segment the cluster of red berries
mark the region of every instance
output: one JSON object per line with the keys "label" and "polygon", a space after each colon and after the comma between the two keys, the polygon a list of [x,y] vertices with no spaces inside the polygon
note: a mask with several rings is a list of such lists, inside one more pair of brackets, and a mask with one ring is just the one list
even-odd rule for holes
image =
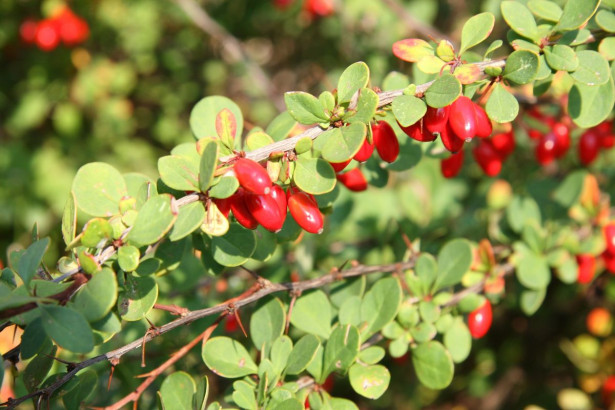
{"label": "cluster of red berries", "polygon": [[28,44],[36,44],[42,51],[50,51],[56,48],[61,42],[68,46],[75,46],[85,41],[89,35],[89,27],[86,21],[77,15],[68,6],[63,6],[54,13],[51,17],[38,21],[29,19],[23,22],[20,27],[20,34],[22,41]]}
{"label": "cluster of red berries", "polygon": [[234,164],[234,173],[238,180],[240,185],[238,189],[231,197],[224,199],[214,199],[215,203],[223,215],[228,218],[230,211],[241,225],[249,229],[255,229],[260,225],[272,232],[277,232],[281,230],[285,222],[288,210],[299,226],[308,232],[319,234],[323,231],[324,218],[318,207],[316,199],[310,194],[306,193],[295,187],[289,187],[286,192],[278,184],[273,184],[266,170],[257,162],[244,158],[238,158]]}
{"label": "cluster of red berries", "polygon": [[[303,3],[303,9],[307,14],[310,18],[325,17],[331,15],[335,12],[334,1],[332,0],[305,0]],[[279,9],[283,10],[289,7],[293,2],[293,0],[274,0],[274,6]]]}
{"label": "cluster of red berries", "polygon": [[353,158],[341,163],[330,163],[337,174],[337,180],[347,187],[349,190],[357,192],[366,190],[368,184],[366,179],[360,168],[355,168],[349,171],[341,173],[351,161],[353,159],[360,163],[367,161],[372,155],[375,149],[383,161],[390,163],[394,162],[399,156],[400,147],[394,130],[388,122],[384,121],[380,121],[371,125],[371,129],[373,137],[371,144],[367,137],[362,146]]}
{"label": "cluster of red berries", "polygon": [[[606,246],[605,250],[601,255],[605,268],[608,272],[615,274],[615,222],[612,222],[605,225],[603,229],[603,234]],[[597,261],[595,256],[590,254],[577,254],[576,258],[578,266],[578,271],[577,282],[583,284],[591,282],[595,275],[597,267]]]}

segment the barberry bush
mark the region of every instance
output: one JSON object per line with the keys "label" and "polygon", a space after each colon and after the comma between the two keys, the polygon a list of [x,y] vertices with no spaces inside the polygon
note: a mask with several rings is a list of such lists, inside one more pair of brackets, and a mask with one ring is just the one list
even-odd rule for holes
{"label": "barberry bush", "polygon": [[[351,62],[317,92],[293,91],[272,95],[266,75],[243,45],[191,0],[177,0],[172,13],[184,12],[201,29],[228,42],[228,51],[279,113],[255,125],[244,101],[219,95],[200,96],[183,120],[191,137],[168,137],[173,146],[157,159],[155,170],[148,173],[102,156],[79,167],[65,192],[59,235],[44,236],[35,224],[26,247],[10,250],[0,277],[0,329],[13,338],[3,356],[8,372],[1,374],[8,389],[2,406],[123,408],[206,409],[326,409],[393,408],[461,403],[473,408],[540,406],[573,409],[613,406],[615,359],[612,311],[615,299],[615,218],[609,197],[615,188],[615,134],[613,130],[615,4],[600,0],[506,1],[468,18],[451,34],[417,22],[421,37],[390,39],[383,60]],[[79,73],[72,89],[77,102],[57,104],[53,119],[58,130],[67,130],[81,114],[76,104],[103,111],[105,98],[93,85],[109,66],[122,73],[113,62],[93,63],[87,46],[109,27],[90,27],[87,19],[64,4],[48,3],[44,18],[27,17],[15,27],[23,53],[68,53]],[[325,30],[354,17],[367,18],[371,6],[323,0],[299,2],[275,1],[265,11]],[[414,16],[402,2],[384,0],[385,16],[417,23]],[[30,108],[7,125],[10,135],[23,135],[31,125]],[[124,103],[138,80],[109,79],[108,92],[124,91]],[[140,151],[123,141],[123,157],[137,162]],[[110,0],[100,6],[101,19],[112,24]],[[148,76],[147,52],[133,61]],[[176,94],[193,95],[190,84]],[[94,63],[103,71],[87,73]],[[166,57],[172,66],[173,48]]]}

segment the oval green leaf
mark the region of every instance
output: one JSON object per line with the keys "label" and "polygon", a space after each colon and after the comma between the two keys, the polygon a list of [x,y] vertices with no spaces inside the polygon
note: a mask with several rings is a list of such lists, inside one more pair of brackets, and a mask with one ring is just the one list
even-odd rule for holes
{"label": "oval green leaf", "polygon": [[92,216],[105,217],[111,216],[119,212],[118,204],[121,198],[127,194],[126,184],[121,174],[113,167],[105,163],[96,162],[84,165],[78,171],[72,185],[72,191],[79,209]]}
{"label": "oval green leaf", "polygon": [[211,339],[203,345],[202,352],[202,358],[211,371],[225,378],[237,378],[257,373],[258,368],[250,355],[242,344],[237,341],[225,336],[220,336]]}

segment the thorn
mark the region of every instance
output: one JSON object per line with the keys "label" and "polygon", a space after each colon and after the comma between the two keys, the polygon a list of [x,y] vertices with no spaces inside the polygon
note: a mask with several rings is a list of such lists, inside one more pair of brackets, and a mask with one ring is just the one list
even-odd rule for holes
{"label": "thorn", "polygon": [[115,365],[112,365],[108,380],[107,387],[107,391],[111,390],[110,389],[110,386],[112,379],[114,373]]}

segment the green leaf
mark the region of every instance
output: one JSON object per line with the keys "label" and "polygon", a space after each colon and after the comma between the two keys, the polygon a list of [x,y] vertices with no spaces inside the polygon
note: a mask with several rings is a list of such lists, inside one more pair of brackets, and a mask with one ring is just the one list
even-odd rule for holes
{"label": "green leaf", "polygon": [[370,74],[368,66],[363,62],[356,62],[345,69],[341,75],[337,85],[338,99],[338,104],[343,104],[349,102],[358,90],[367,86]]}
{"label": "green leaf", "polygon": [[419,302],[419,312],[421,317],[424,322],[433,323],[440,317],[441,312],[440,308],[434,301],[430,301],[423,300]]}
{"label": "green leaf", "polygon": [[164,410],[187,410],[193,408],[193,397],[196,391],[196,385],[193,379],[188,373],[181,371],[177,371],[167,376],[161,384],[159,392]]}
{"label": "green leaf", "polygon": [[552,69],[566,71],[575,71],[579,65],[579,60],[575,52],[571,47],[564,45],[556,45],[551,48],[547,46],[544,50],[546,60],[548,64]]}
{"label": "green leaf", "polygon": [[271,363],[277,375],[281,374],[286,367],[291,353],[293,349],[293,342],[287,335],[283,335],[277,338],[271,345],[270,353]]}
{"label": "green leaf", "polygon": [[113,215],[119,212],[118,204],[121,198],[127,195],[126,185],[123,177],[116,169],[105,163],[96,162],[84,165],[78,171],[73,181],[72,187],[72,191],[79,209],[92,216],[104,217]]}
{"label": "green leaf", "polygon": [[593,15],[596,11],[600,3],[600,0],[568,0],[564,6],[563,12],[559,21],[552,30],[561,32],[574,30],[584,25]]}
{"label": "green leaf", "polygon": [[539,34],[535,19],[530,10],[526,6],[519,2],[515,1],[503,1],[501,4],[501,12],[503,17],[506,22],[517,34],[535,41],[539,41]]}
{"label": "green leaf", "polygon": [[199,176],[198,163],[191,161],[187,156],[172,155],[159,158],[158,163],[158,171],[163,182],[169,187],[181,191],[199,191]]}
{"label": "green leaf", "polygon": [[254,344],[258,350],[262,350],[264,344],[272,342],[282,335],[285,325],[286,313],[282,302],[277,298],[272,298],[259,305],[251,317],[250,322],[250,335]]}
{"label": "green leaf", "polygon": [[110,268],[103,268],[102,270],[94,274],[90,280],[78,291],[74,298],[72,303],[75,309],[82,313],[85,318],[88,322],[94,322],[106,316],[114,305],[117,299],[118,286],[115,274]]}
{"label": "green leaf", "polygon": [[429,294],[431,288],[437,277],[438,271],[438,267],[437,263],[435,259],[432,255],[426,253],[422,253],[417,259],[415,267],[415,272],[420,282],[421,294],[425,295]]}
{"label": "green leaf", "polygon": [[314,358],[320,345],[319,339],[315,336],[311,334],[306,334],[298,340],[288,358],[286,369],[286,373],[290,375],[296,375],[302,373],[308,366]]}
{"label": "green leaf", "polygon": [[345,127],[338,128],[339,132],[332,135],[327,141],[322,150],[322,157],[329,162],[338,163],[346,161],[351,158],[359,151],[365,140],[367,130],[365,124],[361,123],[355,123]]}
{"label": "green leaf", "polygon": [[286,92],[284,98],[288,111],[293,118],[302,124],[310,125],[316,123],[322,123],[330,121],[319,100],[312,95],[304,92]]}
{"label": "green leaf", "polygon": [[391,107],[396,119],[402,126],[407,127],[417,122],[425,115],[427,108],[425,102],[415,96],[407,95],[401,95],[393,100]]}
{"label": "green leaf", "polygon": [[486,104],[485,108],[489,118],[496,122],[501,123],[510,122],[515,119],[518,114],[519,108],[519,104],[515,97],[498,83],[494,87],[492,92]]}
{"label": "green leaf", "polygon": [[83,315],[76,311],[68,307],[53,305],[39,305],[43,326],[47,334],[57,345],[74,353],[88,353],[93,349],[94,343],[92,331]]}
{"label": "green leaf", "polygon": [[102,319],[94,323],[91,323],[91,325],[95,339],[95,345],[99,345],[108,341],[116,334],[122,329],[121,324],[119,319],[115,313],[110,312]]}
{"label": "green leaf", "polygon": [[462,277],[470,268],[473,258],[472,249],[468,241],[463,239],[455,239],[445,244],[438,254],[438,276],[434,284],[434,292],[445,287],[452,286],[460,282]]}
{"label": "green leaf", "polygon": [[295,164],[295,169],[293,175],[293,182],[303,191],[315,195],[321,195],[329,192],[334,189],[336,182],[335,172],[329,163],[325,160],[321,158],[309,158],[299,157]]}
{"label": "green leaf", "polygon": [[275,142],[269,135],[262,131],[252,131],[246,138],[245,145],[249,151],[253,151],[271,144]]}
{"label": "green leaf", "polygon": [[62,400],[66,409],[75,409],[81,407],[86,400],[95,392],[98,381],[97,373],[91,370],[88,370],[81,373],[64,386],[63,390],[67,392],[62,395]]}
{"label": "green leaf", "polygon": [[461,363],[469,356],[472,344],[472,337],[467,326],[459,316],[445,333],[443,339],[444,344],[451,355],[452,360],[456,363]]}
{"label": "green leaf", "polygon": [[359,276],[361,277],[351,278],[334,282],[329,287],[329,297],[333,305],[339,308],[349,297],[354,296],[362,297],[366,286],[366,280],[365,276]]}
{"label": "green leaf", "polygon": [[568,105],[568,111],[570,116],[576,125],[583,128],[589,128],[597,125],[604,121],[612,111],[615,100],[615,87],[612,78],[607,83],[599,86],[586,86],[578,83],[573,86],[569,92]]}
{"label": "green leaf", "polygon": [[215,140],[212,139],[204,140],[205,142],[202,147],[202,152],[199,167],[198,181],[201,192],[204,192],[211,186],[213,178],[218,162],[219,147]]}
{"label": "green leaf", "polygon": [[410,329],[410,333],[415,342],[419,343],[423,343],[432,340],[437,334],[437,330],[433,324],[425,322],[422,322]]}
{"label": "green leaf", "polygon": [[88,221],[84,227],[81,237],[81,244],[86,247],[95,248],[102,248],[112,236],[113,231],[110,223],[106,219],[100,218],[93,218]]}
{"label": "green leaf", "polygon": [[577,202],[581,195],[587,171],[583,170],[577,170],[567,175],[566,177],[553,193],[553,199],[565,208],[569,208]]}
{"label": "green leaf", "polygon": [[158,297],[158,286],[154,278],[148,276],[142,277],[136,277],[132,275],[128,275],[126,279],[125,291],[120,293],[118,299],[118,311],[123,320],[132,321],[136,321],[142,319],[153,307]]}
{"label": "green leaf", "polygon": [[239,186],[238,180],[233,176],[224,176],[219,179],[214,181],[215,185],[209,189],[209,196],[213,198],[218,198],[222,199],[227,198],[233,195],[236,191]]}
{"label": "green leaf", "polygon": [[241,136],[243,132],[243,117],[240,109],[237,104],[227,97],[219,96],[210,96],[202,99],[195,105],[191,112],[189,121],[192,132],[197,139],[209,137],[214,138],[218,138],[218,131],[216,126],[218,114],[225,109],[231,113],[235,123],[234,132],[231,136],[234,141],[235,149],[241,150]]}
{"label": "green leaf", "polygon": [[153,196],[147,200],[139,212],[134,223],[131,230],[125,239],[136,246],[142,246],[151,244],[163,238],[169,231],[177,218],[177,214],[172,205],[173,197],[169,194],[162,194]]}
{"label": "green leaf", "polygon": [[242,344],[237,341],[225,336],[211,338],[203,345],[202,352],[202,357],[205,363],[211,371],[225,378],[237,378],[256,373],[258,369],[250,355]]}
{"label": "green leaf", "polygon": [[331,320],[332,316],[331,305],[325,293],[318,290],[305,293],[297,299],[290,318],[291,324],[304,332],[313,334],[321,337],[327,339],[331,332]]}
{"label": "green leaf", "polygon": [[514,52],[507,58],[505,67],[503,73],[504,78],[516,84],[527,84],[534,80],[538,72],[539,64],[539,59],[538,55],[530,51],[524,50],[519,50]]}
{"label": "green leaf", "polygon": [[436,79],[426,91],[425,94],[425,100],[428,105],[435,108],[441,108],[449,105],[457,99],[461,95],[462,87],[458,79],[452,75],[447,73]]}
{"label": "green leaf", "polygon": [[533,14],[539,18],[552,22],[558,22],[562,14],[562,10],[560,6],[552,1],[546,0],[531,0],[526,4]]}
{"label": "green leaf", "polygon": [[52,346],[51,339],[47,337],[42,324],[42,319],[39,317],[28,324],[25,329],[21,337],[20,356],[22,360],[27,360],[33,357],[40,352],[44,350],[46,351],[50,350]]}
{"label": "green leaf", "polygon": [[610,68],[608,63],[600,53],[592,50],[582,50],[577,53],[579,61],[579,67],[571,75],[577,82],[589,86],[593,86],[606,84],[611,79],[610,72]]}
{"label": "green leaf", "polygon": [[418,61],[416,65],[418,70],[426,74],[438,74],[443,71],[446,64],[446,62],[436,56],[427,56]]}
{"label": "green leaf", "polygon": [[270,136],[276,141],[280,141],[288,136],[297,123],[288,111],[284,111],[274,118],[271,122],[266,129],[266,133]]}
{"label": "green leaf", "polygon": [[375,364],[379,362],[385,355],[385,349],[380,346],[371,346],[364,349],[359,353],[358,360],[364,363],[369,364]]}
{"label": "green leaf", "polygon": [[49,238],[43,238],[31,244],[21,256],[17,265],[17,273],[23,281],[27,287],[36,274],[39,266],[40,266],[44,255],[48,248],[50,242]]}
{"label": "green leaf", "polygon": [[224,235],[211,238],[211,250],[214,260],[224,266],[239,266],[245,263],[253,254],[256,248],[256,238],[254,232],[243,227],[236,223],[231,223],[228,232]]}
{"label": "green leaf", "polygon": [[542,220],[540,210],[535,200],[529,197],[523,197],[515,196],[507,208],[506,215],[508,223],[512,230],[517,233],[521,233],[524,225],[529,224],[533,224],[540,225]]}
{"label": "green leaf", "polygon": [[551,280],[551,275],[547,260],[543,255],[540,255],[528,248],[522,243],[516,243],[514,247],[515,251],[515,256],[516,276],[520,283],[526,287],[535,290],[545,289]]}
{"label": "green leaf", "polygon": [[601,9],[596,15],[595,19],[596,23],[601,29],[610,33],[615,33],[615,13],[604,9]]}
{"label": "green leaf", "polygon": [[615,37],[608,37],[601,40],[598,49],[599,53],[608,61],[615,60]]}
{"label": "green leaf", "polygon": [[402,292],[399,280],[393,277],[386,277],[377,281],[365,295],[361,305],[361,322],[368,325],[362,328],[362,340],[366,340],[367,338],[383,328],[388,323],[394,319],[399,309],[402,298]]}
{"label": "green leaf", "polygon": [[248,381],[240,380],[233,383],[233,390],[234,390],[232,394],[233,402],[243,409],[257,410],[258,404],[256,398],[254,386],[247,382]]}
{"label": "green leaf", "polygon": [[463,27],[461,35],[461,44],[459,52],[460,55],[469,49],[477,45],[486,39],[491,33],[493,29],[495,21],[493,14],[489,12],[486,12],[475,15],[467,20]]}
{"label": "green leaf", "polygon": [[418,345],[412,352],[412,360],[415,371],[420,382],[427,387],[431,389],[443,389],[450,385],[453,378],[454,370],[454,365],[451,355],[440,342],[433,341]]}
{"label": "green leaf", "polygon": [[300,401],[294,398],[289,398],[275,405],[276,406],[271,409],[274,410],[303,410],[304,408],[303,403]]}
{"label": "green leaf", "polygon": [[348,110],[346,116],[344,116],[344,120],[350,124],[359,122],[368,123],[371,121],[375,114],[378,107],[379,99],[378,94],[372,90],[367,88],[364,88],[359,91],[359,97],[354,112],[352,110]]}
{"label": "green leaf", "polygon": [[381,365],[376,365],[364,366],[357,363],[350,368],[349,375],[350,384],[355,392],[364,397],[375,400],[382,396],[389,386],[390,378],[390,374],[387,368]]}
{"label": "green leaf", "polygon": [[22,377],[24,385],[29,392],[35,391],[42,384],[54,363],[54,358],[58,348],[54,346],[48,351],[37,355],[33,360],[29,362],[24,371]]}
{"label": "green leaf", "polygon": [[353,325],[343,325],[335,328],[328,340],[324,352],[324,367],[323,378],[334,371],[344,374],[347,370],[354,362],[359,353],[360,341],[359,331]]}
{"label": "green leaf", "polygon": [[532,315],[539,309],[543,302],[545,298],[546,294],[546,288],[535,290],[525,290],[521,292],[520,297],[520,305],[523,312],[528,316]]}
{"label": "green leaf", "polygon": [[199,201],[185,205],[179,208],[179,213],[169,235],[169,239],[172,241],[177,241],[187,236],[200,227],[205,217],[205,210],[202,202]]}
{"label": "green leaf", "polygon": [[74,240],[76,232],[77,212],[77,206],[74,194],[71,192],[67,201],[64,208],[62,219],[62,236],[64,241],[67,246]]}

